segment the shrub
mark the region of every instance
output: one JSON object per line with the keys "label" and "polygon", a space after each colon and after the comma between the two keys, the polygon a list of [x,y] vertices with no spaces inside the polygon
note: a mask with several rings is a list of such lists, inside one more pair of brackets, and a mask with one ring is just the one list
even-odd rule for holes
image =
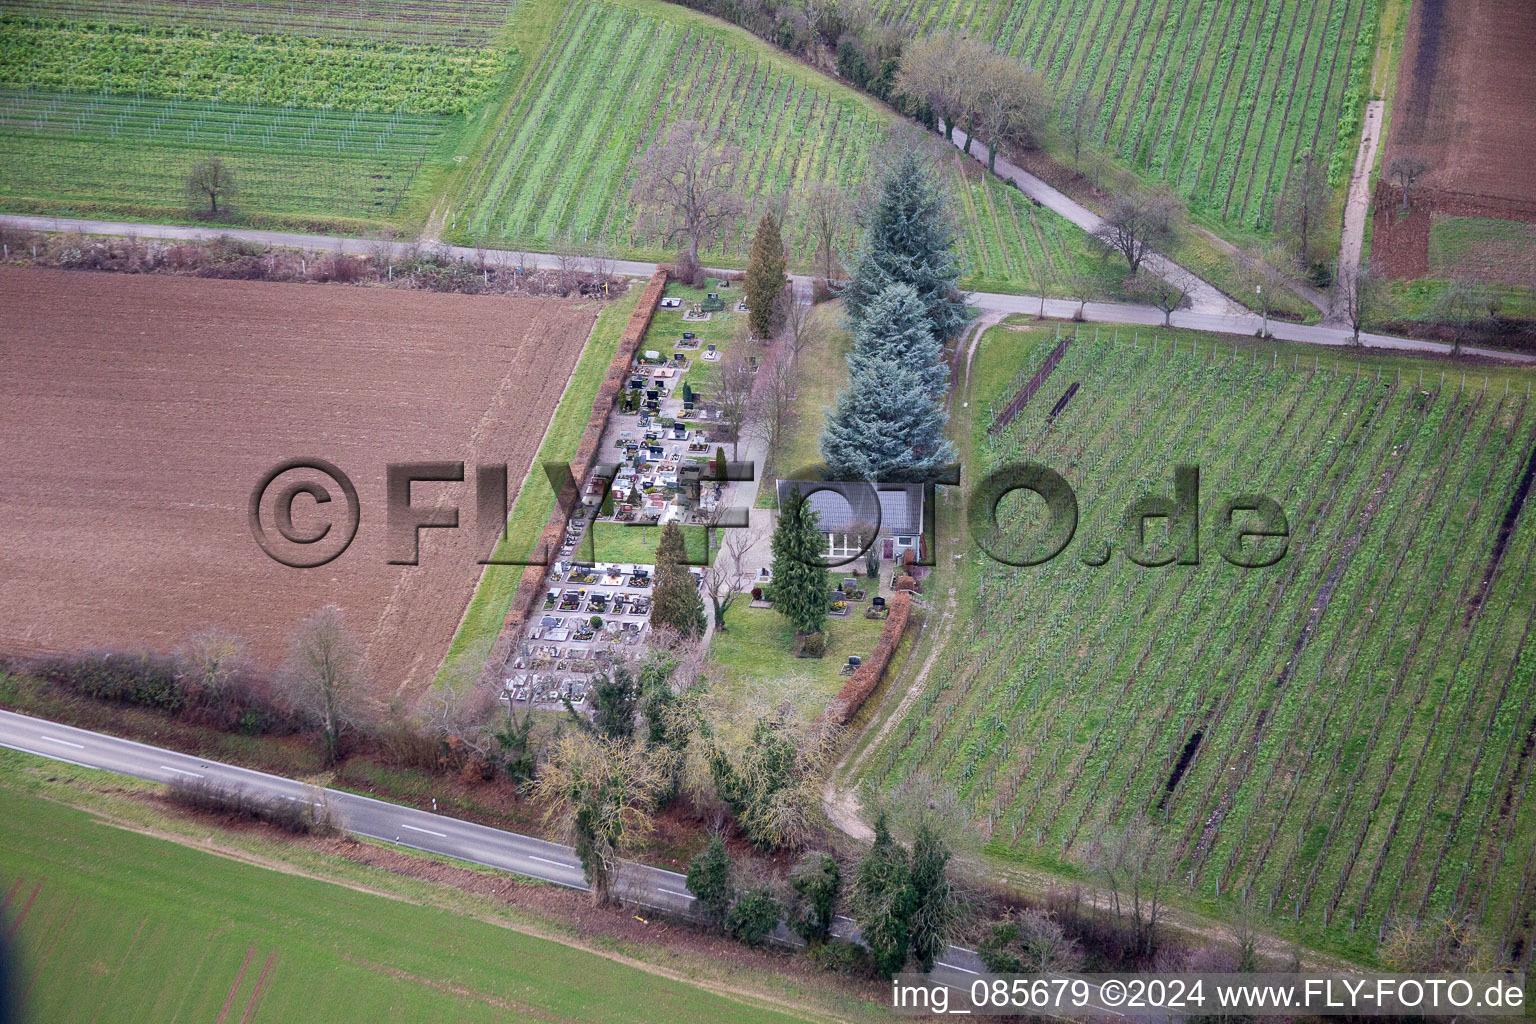
{"label": "shrub", "polygon": [[185,694],[177,683],[176,665],[172,659],[157,655],[97,652],[85,655],[57,657],[44,662],[36,667],[37,676],[69,692],[94,699],[143,706],[173,714],[181,712],[187,705]]}
{"label": "shrub", "polygon": [[220,815],[237,820],[261,822],[298,835],[329,834],[337,829],[328,805],[321,801],[319,808],[313,799],[291,800],[281,797],[260,795],[240,787],[219,785],[206,779],[189,779],[169,783],[166,796],[173,804],[195,811]]}
{"label": "shrub", "polygon": [[748,891],[739,897],[730,912],[726,927],[731,937],[751,947],[760,946],[777,926],[781,915],[780,904],[768,888],[759,887]]}

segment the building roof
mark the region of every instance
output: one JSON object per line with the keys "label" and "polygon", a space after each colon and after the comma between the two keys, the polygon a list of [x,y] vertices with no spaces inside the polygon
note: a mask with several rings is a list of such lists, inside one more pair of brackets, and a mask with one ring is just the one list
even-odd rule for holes
{"label": "building roof", "polygon": [[870,484],[862,482],[834,482],[777,480],[776,490],[780,508],[784,505],[793,489],[798,488],[807,495],[808,503],[818,516],[819,529],[823,532],[853,532],[853,528],[878,522],[880,534],[916,534],[922,532],[923,502],[923,484]]}

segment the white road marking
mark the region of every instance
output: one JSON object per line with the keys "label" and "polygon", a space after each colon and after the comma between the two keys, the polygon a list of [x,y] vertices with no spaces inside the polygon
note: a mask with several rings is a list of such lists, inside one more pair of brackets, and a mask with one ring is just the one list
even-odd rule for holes
{"label": "white road marking", "polygon": [[975,975],[981,973],[970,969],[939,961],[935,961],[936,966],[952,969]]}
{"label": "white road marking", "polygon": [[198,778],[204,778],[205,776],[199,773],[160,764],[159,768],[165,771],[173,772]]}
{"label": "white road marking", "polygon": [[657,887],[657,891],[687,899],[691,901],[696,899],[696,897],[690,894],[678,892],[660,887]]}
{"label": "white road marking", "polygon": [[38,734],[38,738],[43,740],[68,746],[77,749],[85,749],[84,745],[65,740],[44,734]]}
{"label": "white road marking", "polygon": [[564,863],[551,860],[533,855],[527,855],[528,859],[561,867],[569,867],[570,865]]}
{"label": "white road marking", "polygon": [[411,825],[402,823],[402,828],[430,835],[441,838],[447,838],[447,834],[423,828],[419,828]]}
{"label": "white road marking", "polygon": [[103,770],[99,766],[87,764],[53,753],[37,751],[28,748],[16,746],[10,743],[0,742],[0,747],[25,753],[30,755],[97,771]]}

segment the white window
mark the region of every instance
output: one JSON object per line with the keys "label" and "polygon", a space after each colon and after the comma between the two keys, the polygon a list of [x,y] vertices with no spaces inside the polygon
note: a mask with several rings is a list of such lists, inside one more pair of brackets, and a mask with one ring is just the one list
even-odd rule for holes
{"label": "white window", "polygon": [[913,536],[899,536],[895,539],[899,545],[906,547],[911,547],[913,544]]}
{"label": "white window", "polygon": [[826,535],[828,540],[827,555],[828,559],[840,559],[852,557],[858,554],[864,545],[859,535],[850,533],[830,533]]}

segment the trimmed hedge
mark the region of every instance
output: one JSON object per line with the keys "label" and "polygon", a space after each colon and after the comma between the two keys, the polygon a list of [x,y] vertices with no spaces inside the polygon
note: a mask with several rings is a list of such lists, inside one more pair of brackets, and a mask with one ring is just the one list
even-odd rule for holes
{"label": "trimmed hedge", "polygon": [[878,685],[901,640],[910,614],[911,593],[899,590],[891,599],[889,613],[874,651],[852,674],[841,690],[832,700],[823,714],[823,719],[839,726],[846,724],[859,710]]}

